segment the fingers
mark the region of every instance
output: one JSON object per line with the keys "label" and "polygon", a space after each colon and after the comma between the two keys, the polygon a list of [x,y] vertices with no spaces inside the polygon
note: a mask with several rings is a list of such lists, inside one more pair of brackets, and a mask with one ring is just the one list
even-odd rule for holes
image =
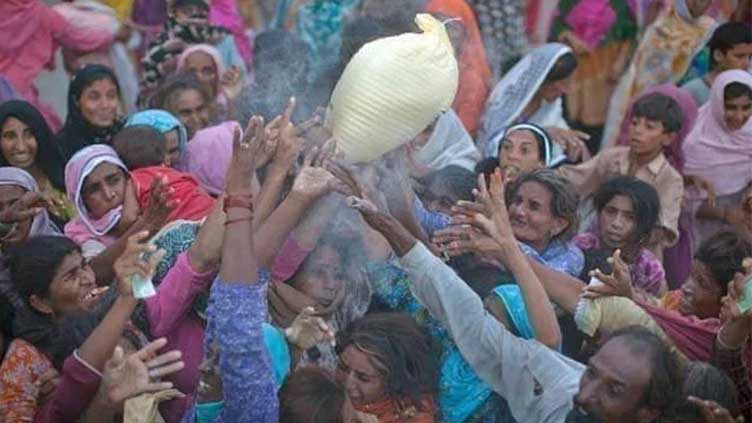
{"label": "fingers", "polygon": [[295,98],[294,96],[289,98],[288,103],[283,113],[283,119],[287,122],[285,123],[290,123],[296,106],[296,96]]}
{"label": "fingers", "polygon": [[134,354],[142,361],[147,361],[150,357],[155,356],[157,351],[164,347],[167,343],[167,338],[160,338],[151,342]]}
{"label": "fingers", "polygon": [[116,368],[120,366],[124,361],[124,351],[122,347],[116,346],[112,356],[108,361],[106,365],[111,368]]}

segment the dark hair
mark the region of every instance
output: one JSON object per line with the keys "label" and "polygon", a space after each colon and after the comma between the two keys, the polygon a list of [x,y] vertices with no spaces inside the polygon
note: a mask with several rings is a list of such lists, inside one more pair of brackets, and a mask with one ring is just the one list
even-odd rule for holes
{"label": "dark hair", "polygon": [[620,195],[630,199],[635,217],[636,225],[632,239],[636,243],[643,237],[649,234],[657,224],[660,212],[660,201],[657,192],[653,186],[631,176],[619,176],[611,179],[602,185],[593,197],[593,203],[596,210],[600,213],[613,198]]}
{"label": "dark hair", "polygon": [[[12,117],[19,120],[29,127],[37,142],[37,152],[34,164],[38,166],[56,189],[65,191],[64,176],[64,169],[65,161],[52,132],[41,113],[31,104],[22,100],[11,100],[0,104],[0,131],[8,118]],[[0,166],[11,166],[4,155],[0,154]]]}
{"label": "dark hair", "polygon": [[474,173],[462,167],[454,165],[450,165],[431,173],[420,180],[421,185],[427,189],[433,184],[439,184],[448,190],[454,199],[470,201],[473,200],[473,196],[472,191],[476,188],[477,180]]}
{"label": "dark hair", "polygon": [[544,81],[544,83],[554,82],[566,79],[574,73],[578,65],[577,57],[571,52],[567,52],[557,59],[557,61],[548,73]]}
{"label": "dark hair", "polygon": [[519,176],[506,191],[506,202],[508,206],[511,205],[514,198],[518,193],[523,184],[530,182],[535,182],[544,186],[551,194],[551,205],[550,203],[551,214],[555,217],[565,219],[569,225],[560,233],[553,237],[554,239],[569,240],[576,234],[579,224],[579,217],[578,213],[579,203],[579,195],[571,183],[566,179],[549,169],[539,169]]}
{"label": "dark hair", "polygon": [[337,333],[336,353],[340,356],[348,346],[353,346],[368,355],[371,363],[383,378],[387,397],[405,407],[414,406],[421,410],[422,396],[435,394],[437,390],[437,380],[438,366],[430,337],[409,315],[402,313],[382,313],[367,315],[351,322],[346,329]]}
{"label": "dark hair", "polygon": [[[549,165],[546,160],[547,156],[551,157],[551,152],[547,150],[551,149],[551,140],[543,137],[550,137],[545,129],[535,124],[529,123],[525,123],[524,125],[537,129],[538,131],[523,127],[516,127],[519,125],[515,125],[506,130],[504,137],[505,139],[510,133],[516,132],[525,131],[533,135],[537,143],[539,161],[543,162],[545,166]],[[501,155],[501,151],[504,141],[503,138],[499,145],[497,154],[500,158]]]}
{"label": "dark hair", "polygon": [[728,22],[718,26],[715,30],[707,45],[709,49],[710,63],[711,70],[717,66],[714,56],[716,49],[724,54],[739,44],[752,44],[752,26],[741,22]]}
{"label": "dark hair", "polygon": [[677,387],[682,385],[682,367],[678,357],[660,337],[643,326],[630,326],[611,333],[603,342],[602,346],[611,341],[619,340],[627,347],[634,356],[648,357],[651,364],[650,371],[651,376],[644,394],[641,406],[658,410],[661,414],[657,421],[670,421],[666,418],[671,418],[676,407],[683,399],[681,392]]}
{"label": "dark hair", "polygon": [[[705,400],[713,401],[725,408],[733,415],[737,411],[739,406],[736,388],[732,380],[722,371],[708,363],[695,361],[686,365],[684,370],[683,395],[684,399],[691,396]],[[701,411],[698,406],[688,401],[682,401],[675,413],[678,421],[686,423],[702,423],[706,420],[701,418]]]}
{"label": "dark hair", "polygon": [[164,135],[150,126],[144,125],[136,125],[123,128],[113,139],[113,146],[119,156],[130,170],[153,166],[157,166],[163,163],[166,155],[166,139]]}
{"label": "dark hair", "polygon": [[194,90],[200,93],[208,107],[211,101],[211,96],[193,73],[189,72],[183,72],[167,77],[151,96],[148,101],[148,108],[153,109],[162,109],[170,111],[172,103],[174,102],[178,95],[185,91]]}
{"label": "dark hair", "polygon": [[342,421],[341,413],[345,399],[345,394],[342,387],[338,386],[332,377],[323,370],[316,368],[304,368],[293,372],[286,380],[279,392],[279,421],[287,423],[338,423]]}
{"label": "dark hair", "polygon": [[641,117],[646,119],[659,121],[663,124],[664,133],[677,133],[682,129],[684,116],[681,108],[677,102],[670,97],[660,93],[653,93],[643,97],[634,103],[632,107],[632,114],[633,118],[639,118]]}
{"label": "dark hair", "polygon": [[474,171],[476,175],[483,174],[485,175],[487,184],[489,181],[490,176],[499,166],[499,157],[487,157],[476,163]]}
{"label": "dark hair", "polygon": [[196,6],[201,7],[209,11],[209,6],[205,0],[174,0],[172,4],[172,10],[179,9],[177,8],[188,6]]}
{"label": "dark hair", "polygon": [[28,305],[30,297],[34,295],[43,298],[49,296],[49,289],[55,274],[66,257],[75,252],[81,252],[80,247],[73,241],[66,237],[56,236],[39,236],[29,238],[25,241],[13,247],[7,252],[8,256],[7,262],[9,267],[11,279],[16,289]]}
{"label": "dark hair", "polygon": [[733,278],[735,273],[744,271],[742,266],[742,262],[745,258],[752,257],[752,244],[747,237],[736,232],[730,231],[721,231],[712,236],[701,243],[698,250],[695,255],[695,259],[704,264],[709,270],[715,281],[720,286],[722,295],[726,295],[727,289],[727,285]]}
{"label": "dark hair", "polygon": [[467,254],[453,258],[447,263],[468,286],[481,298],[486,298],[498,285],[506,283],[514,283],[514,277],[510,274],[501,270],[497,267],[480,261],[475,255]]}
{"label": "dark hair", "polygon": [[725,86],[724,91],[724,101],[730,101],[745,96],[752,99],[752,87],[738,81],[734,81]]}

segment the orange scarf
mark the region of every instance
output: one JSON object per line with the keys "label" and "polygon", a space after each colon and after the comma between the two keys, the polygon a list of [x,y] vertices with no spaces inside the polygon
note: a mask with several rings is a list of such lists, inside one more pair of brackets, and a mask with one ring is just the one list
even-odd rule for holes
{"label": "orange scarf", "polygon": [[416,406],[404,406],[393,400],[386,400],[376,403],[360,406],[356,406],[355,409],[360,412],[373,415],[377,417],[380,423],[434,423],[434,417],[436,409],[432,396],[424,396],[421,403],[423,411],[419,411]]}

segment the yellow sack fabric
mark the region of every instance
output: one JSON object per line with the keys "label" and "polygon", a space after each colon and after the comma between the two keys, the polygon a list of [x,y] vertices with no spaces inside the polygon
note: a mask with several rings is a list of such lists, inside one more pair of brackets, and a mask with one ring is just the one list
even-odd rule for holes
{"label": "yellow sack fabric", "polygon": [[170,389],[152,393],[147,393],[125,400],[123,422],[126,423],[164,423],[165,421],[158,411],[158,407],[161,402],[168,401],[172,399],[180,397],[182,395],[177,389]]}
{"label": "yellow sack fabric", "polygon": [[347,159],[356,162],[370,161],[411,140],[428,126],[440,113],[451,108],[457,89],[459,70],[452,46],[443,23],[427,14],[418,14],[415,21],[423,33],[409,33],[375,40],[363,46],[349,63],[334,90],[329,107],[327,123]]}

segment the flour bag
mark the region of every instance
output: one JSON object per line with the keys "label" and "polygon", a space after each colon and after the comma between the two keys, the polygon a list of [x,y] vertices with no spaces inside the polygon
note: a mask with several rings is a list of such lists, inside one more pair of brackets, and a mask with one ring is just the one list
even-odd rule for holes
{"label": "flour bag", "polygon": [[329,107],[326,121],[338,143],[338,147],[350,162],[367,162],[378,158],[387,152],[411,140],[452,105],[458,86],[458,65],[444,24],[428,14],[418,14],[415,21],[423,33],[409,33],[375,40],[363,46],[350,61],[334,90]]}

